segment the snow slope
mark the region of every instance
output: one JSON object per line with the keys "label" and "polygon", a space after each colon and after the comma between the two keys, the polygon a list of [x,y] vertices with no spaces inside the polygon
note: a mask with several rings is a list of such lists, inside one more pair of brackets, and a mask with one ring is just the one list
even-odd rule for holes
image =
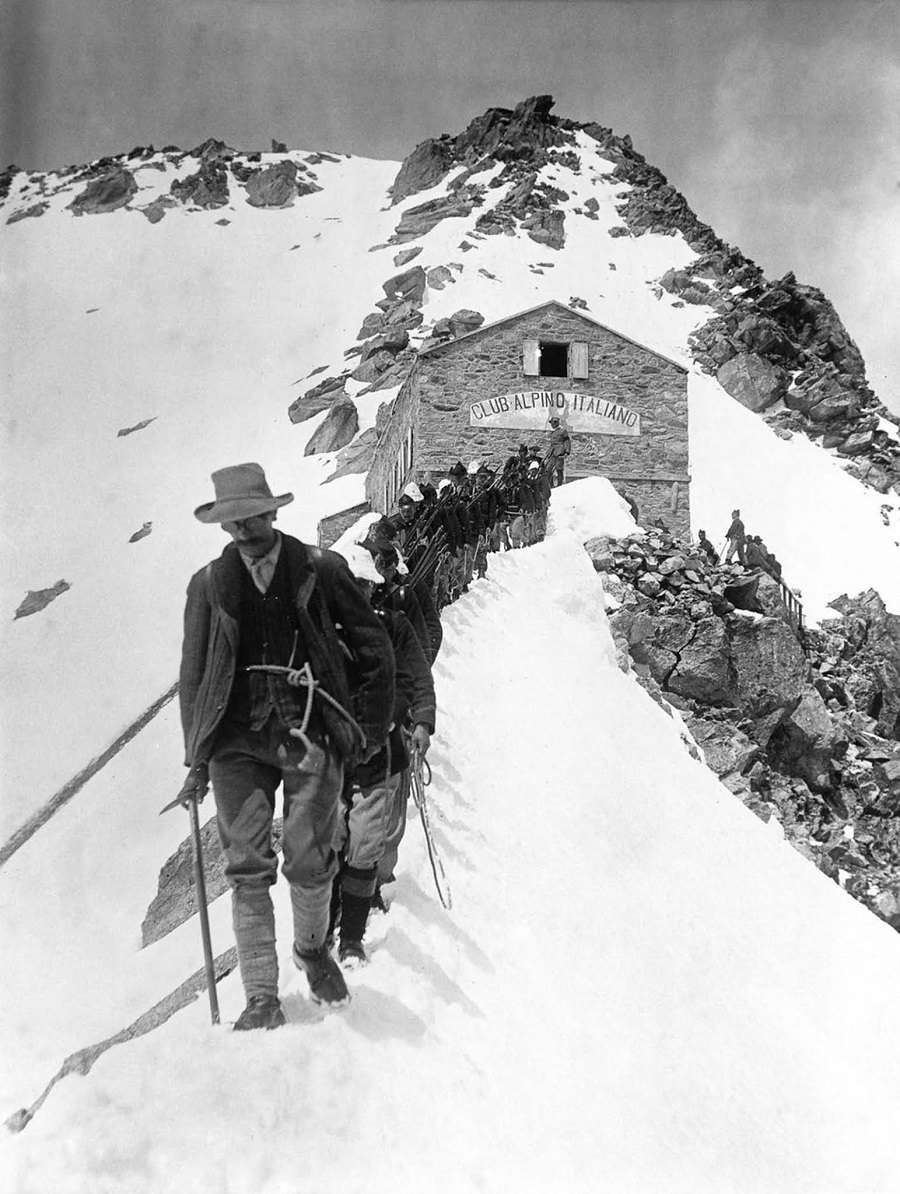
{"label": "snow slope", "polygon": [[[619,529],[629,517],[604,481],[585,481],[554,510],[555,531],[542,546],[492,559],[490,575],[446,613],[446,638],[436,673],[441,720],[434,748],[433,819],[455,900],[450,914],[437,903],[418,825],[411,823],[391,911],[372,923],[372,964],[349,977],[355,1001],[343,1015],[314,1011],[289,961],[290,915],[284,884],[276,885],[284,999],[290,1025],[277,1033],[236,1036],[210,1026],[202,999],[153,1034],[106,1053],[88,1077],[66,1077],[24,1132],[0,1141],[0,1165],[10,1192],[153,1194],[173,1188],[246,1194],[322,1190],[568,1191],[889,1194],[900,1171],[900,1034],[894,1008],[900,969],[898,938],[744,809],[686,749],[677,725],[616,667],[600,581],[566,522],[565,505],[601,532]],[[148,872],[153,808],[138,815],[127,845],[136,873],[115,860],[116,817],[96,816],[91,851],[109,850],[111,866],[76,876],[67,857],[73,835],[110,795],[97,789],[68,825],[42,831],[42,865],[55,897],[21,906],[19,933],[2,946],[21,966],[3,1017],[3,1039],[17,1046],[2,1098],[8,1108],[31,1100],[64,1053],[126,1018],[181,966],[186,975],[200,958],[195,924],[138,954],[118,905]],[[63,945],[68,934],[95,940],[93,987]],[[158,745],[141,735],[129,766],[154,775]],[[221,985],[223,1015],[233,1020],[243,1002],[233,975]],[[29,878],[24,849],[0,876],[2,891]],[[223,949],[227,916],[223,899],[213,909],[214,945]]]}
{"label": "snow slope", "polygon": [[[313,172],[320,190],[279,211],[252,208],[233,179],[230,206],[212,211],[172,209],[155,225],[133,210],[75,217],[65,209],[78,187],[48,174],[49,211],[2,227],[2,320],[6,371],[0,662],[4,690],[2,768],[8,795],[0,812],[0,839],[17,828],[175,682],[184,587],[190,574],[220,548],[214,532],[193,520],[191,510],[211,496],[209,474],[223,464],[255,459],[264,464],[276,493],[291,490],[299,499],[280,516],[284,528],[312,539],[318,519],[362,500],[362,474],[321,485],[333,468],[333,456],[303,457],[303,448],[324,415],[293,427],[285,409],[307,387],[356,364],[343,358],[396,266],[388,240],[405,210],[447,193],[453,177],[391,209],[387,192],[397,164],[346,157],[316,161]],[[425,291],[419,342],[436,320],[472,307],[490,321],[550,298],[584,298],[593,318],[687,364],[686,336],[712,313],[705,306],[677,306],[654,280],[696,256],[680,235],[614,236],[617,197],[626,192],[591,138],[578,133],[579,172],[551,162],[539,179],[566,192],[566,247],[557,252],[519,235],[486,237],[474,230],[476,218],[504,197],[509,186],[486,187],[484,204],[465,219],[447,218],[407,248],[421,246],[416,266],[450,265],[451,282]],[[695,373],[689,378],[693,520],[719,542],[735,505],[781,559],[789,584],[800,587],[812,619],[840,592],[877,588],[890,608],[900,611],[899,501],[869,492],[845,474],[836,459],[804,441],[787,444],[725,394],[715,381]],[[177,167],[160,155],[137,168],[139,205],[148,204],[200,164],[187,157]],[[72,587],[41,613],[11,622],[25,591],[49,587],[62,578]],[[377,408],[395,389],[359,398],[361,431],[373,425]],[[34,186],[19,175],[4,210],[17,210],[34,198]],[[582,214],[589,197],[597,200],[597,219]],[[128,541],[148,521],[153,531],[135,543]],[[149,419],[149,425],[122,438],[116,433]]]}
{"label": "snow slope", "polygon": [[[689,757],[677,728],[613,662],[599,584],[578,542],[630,522],[600,480],[554,494],[553,537],[541,546],[494,560],[490,576],[446,614],[447,636],[437,674],[440,725],[433,749],[435,818],[456,902],[449,916],[436,903],[420,837],[412,827],[392,913],[372,927],[373,965],[353,978],[358,996],[345,1017],[314,1014],[287,959],[286,905],[280,908],[288,1030],[248,1041],[209,1028],[202,1000],[150,1036],[108,1052],[88,1076],[63,1079],[21,1137],[0,1140],[0,1187],[24,1191],[282,1191],[325,1187],[414,1189],[819,1192],[886,1194],[896,1187],[897,1035],[890,997],[897,988],[898,938],[786,846]],[[387,242],[404,209],[446,192],[448,182],[390,209],[387,191],[397,164],[343,158],[314,165],[321,190],[278,212],[250,208],[236,189],[230,208],[213,212],[171,210],[154,226],[133,210],[78,218],[63,210],[75,190],[55,194],[45,215],[0,227],[4,445],[2,611],[2,843],[176,680],[186,582],[225,543],[221,533],[192,519],[192,508],[211,497],[210,471],[238,460],[260,460],[276,493],[295,492],[278,525],[309,540],[319,518],[362,499],[361,475],[324,484],[334,457],[302,455],[322,416],[292,427],[285,408],[310,385],[342,370],[358,329],[397,267]],[[162,865],[187,833],[182,812],[157,816],[183,778],[177,710],[170,704],[0,868],[3,975],[0,1008],[0,1118],[33,1101],[67,1055],[125,1027],[201,965],[196,923],[141,951],[140,926]],[[900,613],[900,514],[895,501],[862,489],[818,446],[780,439],[706,377],[690,375],[692,519],[719,543],[735,504],[775,551],[814,619],[837,594],[874,587]],[[416,265],[450,265],[454,281],[425,291],[423,328],[463,307],[494,319],[551,298],[583,297],[593,318],[685,362],[687,334],[710,313],[656,296],[653,279],[694,256],[680,236],[611,237],[618,190],[594,144],[581,143],[582,172],[547,166],[546,178],[569,192],[566,248],[558,254],[522,236],[479,237],[472,217],[443,221],[421,239]],[[73,586],[40,614],[12,621],[24,593],[65,579]],[[139,170],[142,204],[168,189],[174,171]],[[217,951],[231,944],[227,899],[210,909]],[[243,1003],[235,975],[221,986],[224,1016],[233,1019]],[[388,391],[358,398],[361,428],[370,427]],[[575,213],[589,196],[599,200],[597,221]],[[146,521],[153,533],[129,543]]]}

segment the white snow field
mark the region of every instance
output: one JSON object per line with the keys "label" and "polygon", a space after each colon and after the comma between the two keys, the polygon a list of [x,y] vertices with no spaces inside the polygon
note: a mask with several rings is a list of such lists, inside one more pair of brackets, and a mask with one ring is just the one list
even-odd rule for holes
{"label": "white snow field", "polygon": [[[170,1190],[263,1194],[320,1190],[792,1192],[889,1194],[900,1172],[900,1025],[895,1014],[900,965],[897,936],[792,850],[689,756],[677,725],[615,664],[600,579],[556,509],[555,530],[543,545],[493,558],[489,575],[445,614],[446,637],[436,670],[440,715],[433,752],[432,819],[455,901],[449,913],[438,904],[417,822],[410,824],[391,910],[372,919],[370,966],[350,974],[351,1008],[328,1015],[314,1009],[289,961],[290,915],[285,884],[276,884],[284,1001],[290,1024],[278,1032],[237,1035],[210,1026],[204,997],[150,1035],[107,1051],[87,1077],[64,1077],[25,1131],[0,1143],[7,1190],[147,1194]],[[111,1032],[200,964],[199,934],[194,922],[140,954],[125,924],[140,879],[148,897],[152,854],[163,857],[155,802],[122,792],[132,822],[115,813],[114,783],[87,793],[40,833],[41,853],[24,847],[0,876],[3,893],[32,884],[2,956],[18,958],[3,1018],[3,1038],[16,1044],[3,1095],[9,1109],[32,1100],[67,1052]],[[621,529],[630,519],[605,481],[572,484],[566,505],[601,531]],[[159,742],[139,736],[128,767],[157,779]],[[220,985],[223,1016],[232,1020],[244,1003],[234,974]],[[214,947],[222,950],[228,937],[226,896],[213,909]],[[75,834],[83,841],[81,871],[69,858]]]}
{"label": "white snow field", "polygon": [[[149,1035],[109,1050],[88,1074],[62,1078],[21,1135],[0,1134],[0,1189],[18,1194],[294,1194],[298,1191],[607,1191],[611,1194],[894,1194],[900,1188],[898,936],[802,859],[691,757],[677,725],[614,663],[601,586],[580,544],[590,536],[634,529],[622,504],[599,478],[556,490],[547,542],[491,560],[490,575],[445,614],[446,639],[436,671],[440,721],[433,747],[432,815],[455,901],[451,913],[439,907],[418,825],[411,823],[391,912],[371,924],[372,964],[350,977],[355,999],[345,1014],[322,1015],[291,966],[286,888],[277,886],[287,1028],[242,1036],[211,1026],[204,996]],[[193,520],[192,509],[213,496],[209,473],[223,465],[258,459],[276,492],[296,493],[277,525],[310,541],[319,518],[362,500],[362,474],[326,483],[335,456],[302,454],[323,415],[293,427],[285,408],[316,381],[355,366],[344,354],[392,274],[398,246],[385,246],[404,209],[446,192],[449,180],[390,209],[387,191],[398,164],[343,157],[314,165],[321,191],[276,212],[250,208],[237,187],[226,210],[171,211],[155,226],[133,210],[78,218],[63,210],[75,189],[53,197],[46,215],[0,226],[0,344],[4,365],[0,675],[3,689],[1,846],[177,679],[184,591],[190,574],[222,549],[224,535]],[[68,1055],[122,1030],[202,965],[195,920],[142,951],[139,929],[163,864],[189,831],[182,810],[158,816],[183,781],[179,716],[171,703],[0,867],[0,1120],[34,1101]],[[862,488],[819,446],[780,439],[708,377],[690,374],[692,524],[720,544],[734,506],[777,554],[811,621],[826,616],[831,598],[874,588],[900,614],[899,500]],[[694,257],[680,236],[609,237],[619,184],[586,138],[580,174],[547,166],[544,177],[570,193],[563,252],[517,237],[473,235],[475,218],[445,220],[421,239],[416,265],[449,265],[455,281],[425,292],[423,328],[463,307],[496,319],[552,298],[584,297],[592,317],[687,364],[687,334],[711,312],[655,296],[653,280]],[[72,587],[40,613],[13,621],[20,600],[64,578]],[[210,908],[216,952],[232,944],[227,896]],[[174,173],[140,167],[141,203],[167,190]],[[226,1022],[244,1006],[235,974],[219,985]],[[357,398],[362,432],[394,390]],[[575,213],[591,195],[601,204],[596,222]],[[150,520],[151,535],[128,542]]]}
{"label": "white snow field", "polygon": [[[334,454],[304,457],[303,449],[325,414],[295,426],[285,417],[289,402],[320,380],[356,366],[346,353],[396,267],[397,249],[422,248],[412,265],[449,267],[453,281],[424,291],[422,326],[410,335],[416,345],[436,320],[471,307],[489,322],[553,298],[583,297],[591,317],[689,366],[687,335],[714,313],[704,306],[677,307],[655,280],[697,256],[680,236],[613,237],[608,230],[622,224],[614,202],[626,190],[592,139],[579,133],[580,174],[554,163],[542,168],[541,179],[568,192],[565,249],[557,252],[520,235],[486,237],[473,229],[477,216],[502,199],[510,184],[485,190],[485,204],[466,219],[447,218],[414,243],[386,244],[405,210],[447,193],[453,176],[391,208],[388,190],[398,164],[344,156],[314,164],[320,190],[279,211],[252,208],[233,179],[230,206],[209,211],[173,209],[156,225],[130,209],[78,217],[65,210],[79,188],[69,180],[43,216],[0,225],[0,346],[4,363],[0,672],[5,695],[0,746],[6,797],[0,810],[0,841],[13,832],[137,718],[175,679],[184,589],[190,574],[220,549],[213,532],[190,517],[194,507],[211,497],[210,472],[231,462],[260,460],[277,492],[293,491],[299,499],[280,516],[285,529],[313,539],[318,519],[363,500],[362,473],[322,484],[333,470]],[[707,377],[695,372],[689,379],[693,523],[720,544],[735,505],[781,560],[788,583],[801,589],[808,616],[821,617],[830,598],[874,587],[900,613],[900,499],[866,490],[844,472],[836,457],[797,437],[787,444]],[[149,204],[199,164],[188,156],[176,168],[160,155],[136,167],[139,204]],[[11,621],[27,591],[48,588],[63,578],[72,587],[41,613]],[[360,433],[373,426],[379,404],[396,396],[394,388],[359,397]],[[28,205],[19,174],[3,211]],[[600,204],[596,221],[578,213],[589,197]],[[146,521],[153,524],[148,537],[128,542]],[[149,419],[149,425],[122,438],[116,433]],[[263,165],[285,155],[262,154]]]}

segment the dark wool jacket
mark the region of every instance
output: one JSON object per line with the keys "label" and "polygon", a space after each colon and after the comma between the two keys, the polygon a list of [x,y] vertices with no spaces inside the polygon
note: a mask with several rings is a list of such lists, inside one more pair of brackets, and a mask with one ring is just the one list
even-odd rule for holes
{"label": "dark wool jacket", "polygon": [[436,707],[434,687],[430,666],[413,627],[403,613],[382,609],[377,612],[391,639],[396,661],[396,685],[393,715],[394,725],[389,738],[387,747],[367,763],[358,766],[353,776],[353,782],[365,789],[383,781],[386,773],[397,774],[409,765],[409,757],[400,727],[421,723],[426,725],[430,734],[435,730]]}
{"label": "dark wool jacket", "polygon": [[[355,716],[369,743],[384,742],[393,716],[395,669],[391,640],[339,555],[306,545],[291,536],[282,534],[281,553],[287,564],[297,617],[314,677],[330,695]],[[188,585],[179,693],[188,767],[207,762],[234,683],[240,620],[240,595],[243,566],[237,546],[229,543],[220,557],[195,574]],[[348,765],[352,765],[361,745],[347,721],[320,698],[320,709],[331,739]],[[352,655],[353,686],[348,683],[348,661]]]}

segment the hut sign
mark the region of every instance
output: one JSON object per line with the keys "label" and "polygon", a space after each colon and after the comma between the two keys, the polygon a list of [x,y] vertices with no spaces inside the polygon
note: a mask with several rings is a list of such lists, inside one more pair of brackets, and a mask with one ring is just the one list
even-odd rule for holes
{"label": "hut sign", "polygon": [[607,399],[580,393],[557,391],[528,391],[505,394],[471,403],[469,409],[469,426],[476,427],[547,430],[548,418],[557,415],[570,432],[604,435],[629,436],[641,436],[641,417],[639,413]]}

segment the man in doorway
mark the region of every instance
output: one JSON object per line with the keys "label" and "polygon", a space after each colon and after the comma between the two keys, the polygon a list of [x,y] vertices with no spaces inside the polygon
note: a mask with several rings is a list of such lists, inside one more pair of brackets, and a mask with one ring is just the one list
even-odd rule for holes
{"label": "man in doorway", "polygon": [[[335,844],[344,771],[375,755],[386,742],[394,705],[394,656],[386,632],[339,555],[308,546],[274,528],[278,509],[293,500],[293,494],[273,495],[260,465],[248,462],[212,473],[215,499],[194,510],[199,522],[219,525],[232,539],[220,556],[194,575],[188,587],[179,693],[189,775],[182,790],[183,799],[199,799],[212,780],[227,881],[232,889],[233,924],[247,1004],[234,1029],[276,1028],[286,1022],[279,998],[274,912],[270,892],[278,866],[271,838],[276,789],[283,784],[283,874],[289,883],[294,925],[293,961],[307,976],[313,1001],[335,1008],[350,1002],[344,979],[326,944],[331,886],[337,867]],[[352,687],[344,663],[350,652],[354,659]]]}

